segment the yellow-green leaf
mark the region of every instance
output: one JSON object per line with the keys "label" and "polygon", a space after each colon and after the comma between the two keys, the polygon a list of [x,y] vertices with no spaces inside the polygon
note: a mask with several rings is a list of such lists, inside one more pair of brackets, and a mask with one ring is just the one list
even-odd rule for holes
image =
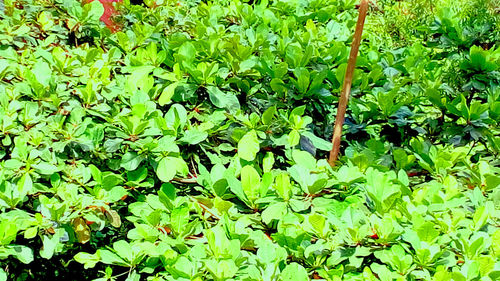
{"label": "yellow-green leaf", "polygon": [[83,244],[87,243],[90,239],[90,230],[86,223],[84,219],[80,217],[79,217],[73,220],[73,227],[77,237],[78,241]]}

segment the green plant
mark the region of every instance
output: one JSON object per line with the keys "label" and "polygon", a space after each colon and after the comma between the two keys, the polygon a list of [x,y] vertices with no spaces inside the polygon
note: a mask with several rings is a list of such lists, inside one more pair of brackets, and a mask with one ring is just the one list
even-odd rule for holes
{"label": "green plant", "polygon": [[[415,2],[415,22],[406,18],[401,31],[408,40],[403,42],[387,27],[370,20],[386,15],[388,21],[398,21],[398,0],[379,6],[386,14],[370,13],[355,70],[338,165],[333,169],[326,160],[338,98],[347,65],[348,51],[357,13],[354,1],[321,0],[301,1],[146,1],[140,6],[129,0],[117,5],[119,30],[112,32],[99,20],[103,7],[97,1],[87,4],[70,0],[8,0],[0,20],[0,280],[310,280],[497,280],[500,275],[500,164],[498,156],[500,152],[498,66],[498,33],[487,32],[472,36],[467,32],[497,23],[489,5],[477,6],[463,2],[447,13],[445,2],[405,1],[401,7]],[[470,16],[475,8],[489,16],[477,21]],[[413,25],[427,27],[411,33]],[[431,27],[428,19],[439,18]],[[394,43],[382,43],[387,36]],[[429,3],[434,10],[422,9]]]}

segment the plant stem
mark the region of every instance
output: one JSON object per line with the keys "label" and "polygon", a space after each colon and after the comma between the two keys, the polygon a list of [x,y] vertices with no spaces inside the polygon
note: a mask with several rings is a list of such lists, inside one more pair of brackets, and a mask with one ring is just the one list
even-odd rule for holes
{"label": "plant stem", "polygon": [[172,181],[175,181],[180,183],[193,184],[197,183],[197,178],[195,177],[191,178],[173,178]]}
{"label": "plant stem", "polygon": [[352,80],[355,68],[356,61],[361,40],[361,37],[368,7],[368,0],[361,0],[358,19],[348,61],[346,72],[337,112],[334,129],[332,140],[333,147],[330,152],[328,161],[331,166],[334,166],[337,160],[340,149],[340,145],[342,133],[342,127],[344,122],[347,105],[351,89]]}

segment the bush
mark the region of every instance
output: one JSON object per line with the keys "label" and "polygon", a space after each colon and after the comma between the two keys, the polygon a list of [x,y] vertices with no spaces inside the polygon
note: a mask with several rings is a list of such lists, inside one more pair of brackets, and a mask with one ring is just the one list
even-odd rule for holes
{"label": "bush", "polygon": [[[0,25],[0,280],[310,280],[498,280],[500,273],[500,156],[500,97],[498,13],[493,2],[461,2],[450,7],[448,1],[378,1],[379,12],[371,10],[360,51],[346,120],[341,162],[332,168],[325,159],[331,145],[329,141],[357,14],[354,1],[322,0],[300,1],[153,1],[117,3],[114,33],[99,21],[105,9],[97,0],[87,4],[74,0],[8,0]],[[473,11],[486,16],[473,18]]]}

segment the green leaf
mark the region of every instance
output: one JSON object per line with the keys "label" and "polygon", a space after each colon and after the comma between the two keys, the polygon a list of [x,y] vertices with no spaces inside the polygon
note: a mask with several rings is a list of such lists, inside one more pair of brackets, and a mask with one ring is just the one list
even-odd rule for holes
{"label": "green leaf", "polygon": [[288,144],[293,147],[299,144],[300,140],[300,135],[298,131],[294,129],[288,135]]}
{"label": "green leaf", "polygon": [[310,80],[310,74],[308,70],[304,67],[299,67],[294,70],[294,74],[296,78],[295,85],[296,86],[299,93],[304,94],[307,92],[309,86]]}
{"label": "green leaf", "polygon": [[492,244],[491,249],[492,247],[493,255],[497,258],[499,258],[500,256],[500,229],[498,229],[492,234],[491,239],[492,237]]}
{"label": "green leaf", "polygon": [[123,266],[127,267],[130,265],[126,261],[116,254],[108,250],[100,249],[95,253],[100,257],[100,261],[106,264]]}
{"label": "green leaf", "polygon": [[286,86],[286,85],[282,79],[277,78],[273,78],[270,83],[270,86],[272,90],[276,92],[281,94],[285,94],[288,90],[288,89]]}
{"label": "green leaf", "polygon": [[84,6],[86,11],[88,11],[87,18],[90,21],[95,22],[97,23],[104,12],[104,8],[102,4],[98,1],[94,1],[89,3]]}
{"label": "green leaf", "polygon": [[284,216],[287,212],[287,204],[283,202],[279,202],[277,203],[273,203],[268,206],[262,213],[262,221],[267,224],[268,224],[274,219],[278,220]]}
{"label": "green leaf", "polygon": [[257,154],[260,149],[260,146],[258,138],[255,130],[250,130],[252,131],[247,132],[238,143],[238,156],[243,159],[249,161],[253,161],[255,158]]}
{"label": "green leaf", "polygon": [[0,245],[7,245],[9,244],[16,239],[16,236],[18,231],[18,227],[14,222],[4,219],[3,218],[1,222],[0,220]]}
{"label": "green leaf", "polygon": [[125,280],[126,281],[140,281],[141,279],[141,275],[135,270],[131,271],[130,273]]}
{"label": "green leaf", "polygon": [[212,86],[207,86],[207,91],[209,95],[210,100],[216,107],[220,108],[224,108],[233,113],[239,110],[240,109],[240,105],[237,97],[233,94],[229,92],[230,93],[225,93],[221,91],[218,87]]}
{"label": "green leaf", "polygon": [[196,49],[192,43],[190,42],[186,42],[182,44],[178,51],[179,56],[182,58],[179,60],[187,63],[190,63],[195,59],[196,55]]}
{"label": "green leaf", "polygon": [[31,239],[35,237],[38,233],[38,227],[31,227],[27,229],[26,229],[24,234],[24,238],[27,239]]}
{"label": "green leaf", "polygon": [[172,209],[171,217],[171,221],[172,229],[175,233],[179,235],[183,233],[186,229],[186,225],[188,224],[189,220],[189,209],[187,208],[177,208],[173,210]]}
{"label": "green leaf", "polygon": [[16,245],[9,245],[8,247],[12,252],[13,256],[14,256],[20,261],[25,264],[27,264],[31,263],[34,259],[33,250],[30,248],[26,246]]}
{"label": "green leaf", "polygon": [[209,271],[216,279],[217,280],[226,280],[234,276],[238,270],[238,268],[233,260],[223,260],[217,261],[213,260],[209,260],[206,264],[207,267]]}
{"label": "green leaf", "polygon": [[158,99],[158,103],[162,106],[170,103],[173,96],[174,96],[175,92],[176,89],[179,84],[179,82],[175,82],[168,85],[168,86],[164,88],[161,94]]}
{"label": "green leaf", "polygon": [[439,235],[440,234],[438,230],[436,230],[435,225],[436,224],[429,222],[427,222],[423,224],[416,230],[419,237],[421,241],[429,242],[430,243],[434,241]]}
{"label": "green leaf", "polygon": [[315,148],[325,151],[329,151],[331,150],[333,145],[331,141],[328,141],[318,137],[313,134],[314,133],[308,132],[303,132],[301,135],[308,138],[311,141]]}
{"label": "green leaf", "polygon": [[309,153],[305,151],[296,150],[292,150],[292,157],[295,163],[304,167],[310,170],[314,169],[316,166],[316,159]]}
{"label": "green leaf", "polygon": [[49,163],[45,162],[42,162],[38,164],[34,164],[33,166],[39,174],[46,175],[51,175],[54,173],[59,171],[59,169],[55,166]]}
{"label": "green leaf", "polygon": [[326,221],[325,217],[319,214],[313,214],[308,216],[308,221],[310,225],[311,225],[315,232],[321,236],[323,236],[324,232],[325,224],[326,226]]}
{"label": "green leaf", "polygon": [[495,260],[490,256],[481,256],[483,257],[479,257],[479,269],[481,276],[487,276],[490,272],[494,270],[495,264]]}
{"label": "green leaf", "polygon": [[262,122],[264,125],[268,125],[272,123],[271,122],[273,118],[276,113],[276,106],[272,106],[267,109],[266,109],[262,115]]}
{"label": "green leaf", "polygon": [[136,170],[144,159],[144,155],[138,155],[134,152],[128,152],[123,155],[123,156],[121,160],[120,166],[125,169],[125,170],[130,171]]}
{"label": "green leaf", "polygon": [[259,174],[258,173],[252,166],[249,165],[245,166],[241,169],[241,184],[244,192],[247,197],[250,201],[253,201],[259,197],[259,188],[261,183],[261,179]]}
{"label": "green leaf", "polygon": [[202,131],[197,129],[191,129],[186,131],[185,131],[183,136],[179,141],[179,142],[183,142],[188,144],[193,145],[200,143],[205,140],[208,136],[208,134],[206,131]]}
{"label": "green leaf", "polygon": [[58,230],[56,233],[59,235],[52,235],[52,237],[45,235],[42,238],[43,247],[40,250],[40,256],[43,258],[47,259],[51,259],[54,254],[56,250],[56,247],[59,245],[60,232],[62,230]]}
{"label": "green leaf", "polygon": [[169,209],[173,209],[173,202],[177,196],[175,187],[170,183],[166,183],[162,184],[160,189],[158,192],[159,198],[162,203]]}
{"label": "green leaf", "polygon": [[49,85],[50,80],[52,76],[51,75],[52,71],[49,65],[49,64],[42,60],[39,60],[33,67],[32,71],[35,76],[37,81],[42,85],[47,88]]}
{"label": "green leaf", "polygon": [[0,269],[0,281],[7,281],[7,277],[8,277],[6,272],[1,268]]}
{"label": "green leaf", "polygon": [[100,261],[100,257],[95,254],[91,254],[84,252],[79,252],[79,253],[75,255],[74,259],[78,262],[83,264],[85,269],[94,268],[96,264]]}
{"label": "green leaf", "polygon": [[303,266],[297,263],[293,262],[293,263],[288,264],[282,272],[280,276],[281,280],[286,281],[294,280],[295,281],[307,281],[309,280],[307,272]]}
{"label": "green leaf", "polygon": [[193,274],[195,267],[191,261],[187,258],[183,256],[179,257],[174,265],[175,269],[181,272],[182,273],[181,276],[188,278],[193,275]]}
{"label": "green leaf", "polygon": [[177,172],[177,161],[172,157],[166,157],[162,159],[161,159],[156,169],[156,173],[159,179],[164,182],[168,182],[172,180],[175,176]]}
{"label": "green leaf", "polygon": [[19,197],[21,198],[25,195],[29,193],[33,190],[33,182],[30,175],[28,174],[24,174],[24,175],[19,181],[17,185],[18,191],[21,196]]}
{"label": "green leaf", "polygon": [[291,197],[293,193],[289,175],[285,172],[278,174],[278,176],[276,176],[275,185],[276,190],[278,193],[278,195],[286,201],[288,201]]}
{"label": "green leaf", "polygon": [[269,172],[271,171],[275,162],[274,156],[272,152],[267,152],[264,158],[263,159],[263,171],[264,173]]}

